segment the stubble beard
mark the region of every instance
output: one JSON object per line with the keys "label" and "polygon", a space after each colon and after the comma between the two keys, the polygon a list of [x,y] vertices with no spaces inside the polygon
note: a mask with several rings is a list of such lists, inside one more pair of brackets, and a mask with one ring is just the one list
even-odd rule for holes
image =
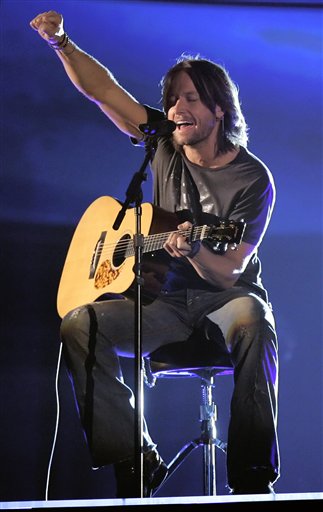
{"label": "stubble beard", "polygon": [[193,134],[185,140],[180,140],[178,141],[175,134],[173,134],[172,139],[173,144],[174,148],[178,151],[183,152],[183,150],[184,146],[188,146],[193,148],[199,144],[207,139],[212,131],[211,127],[209,130],[205,130],[205,132],[203,133],[198,134],[198,133]]}

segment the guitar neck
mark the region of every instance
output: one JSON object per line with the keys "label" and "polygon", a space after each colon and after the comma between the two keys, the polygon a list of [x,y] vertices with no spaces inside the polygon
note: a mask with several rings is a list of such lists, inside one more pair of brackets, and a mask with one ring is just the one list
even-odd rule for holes
{"label": "guitar neck", "polygon": [[[165,243],[170,235],[173,231],[162,233],[149,235],[144,238],[143,253],[148,253],[162,249]],[[193,241],[200,240],[207,238],[210,227],[206,225],[195,227],[193,229],[185,230],[180,231],[181,235]],[[134,256],[135,251],[134,246],[133,240],[131,239],[128,244],[126,251],[126,257]]]}

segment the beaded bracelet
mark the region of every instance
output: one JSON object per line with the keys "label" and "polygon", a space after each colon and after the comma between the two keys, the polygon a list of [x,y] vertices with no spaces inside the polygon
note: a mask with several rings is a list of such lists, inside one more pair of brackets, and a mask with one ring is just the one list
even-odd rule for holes
{"label": "beaded bracelet", "polygon": [[67,52],[69,53],[65,52],[64,51],[64,55],[67,56],[71,55],[75,50],[76,48],[77,47],[73,44],[75,43],[72,43],[72,47],[71,51]]}
{"label": "beaded bracelet", "polygon": [[67,34],[65,32],[61,41],[53,43],[48,42],[48,44],[53,50],[57,50],[60,51],[61,49],[66,47],[69,41],[69,38]]}

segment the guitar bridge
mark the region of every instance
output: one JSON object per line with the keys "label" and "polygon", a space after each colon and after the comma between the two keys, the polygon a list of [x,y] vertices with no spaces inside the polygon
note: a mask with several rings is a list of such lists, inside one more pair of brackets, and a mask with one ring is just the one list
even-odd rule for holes
{"label": "guitar bridge", "polygon": [[103,231],[100,236],[95,246],[90,264],[89,279],[93,279],[95,275],[102,251],[107,233],[107,231]]}

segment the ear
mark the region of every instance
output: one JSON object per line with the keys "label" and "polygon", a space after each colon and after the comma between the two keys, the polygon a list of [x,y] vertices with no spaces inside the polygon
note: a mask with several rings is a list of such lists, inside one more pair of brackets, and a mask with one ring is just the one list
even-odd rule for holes
{"label": "ear", "polygon": [[225,113],[219,105],[216,105],[215,112],[216,119],[220,120],[221,119],[223,118]]}

